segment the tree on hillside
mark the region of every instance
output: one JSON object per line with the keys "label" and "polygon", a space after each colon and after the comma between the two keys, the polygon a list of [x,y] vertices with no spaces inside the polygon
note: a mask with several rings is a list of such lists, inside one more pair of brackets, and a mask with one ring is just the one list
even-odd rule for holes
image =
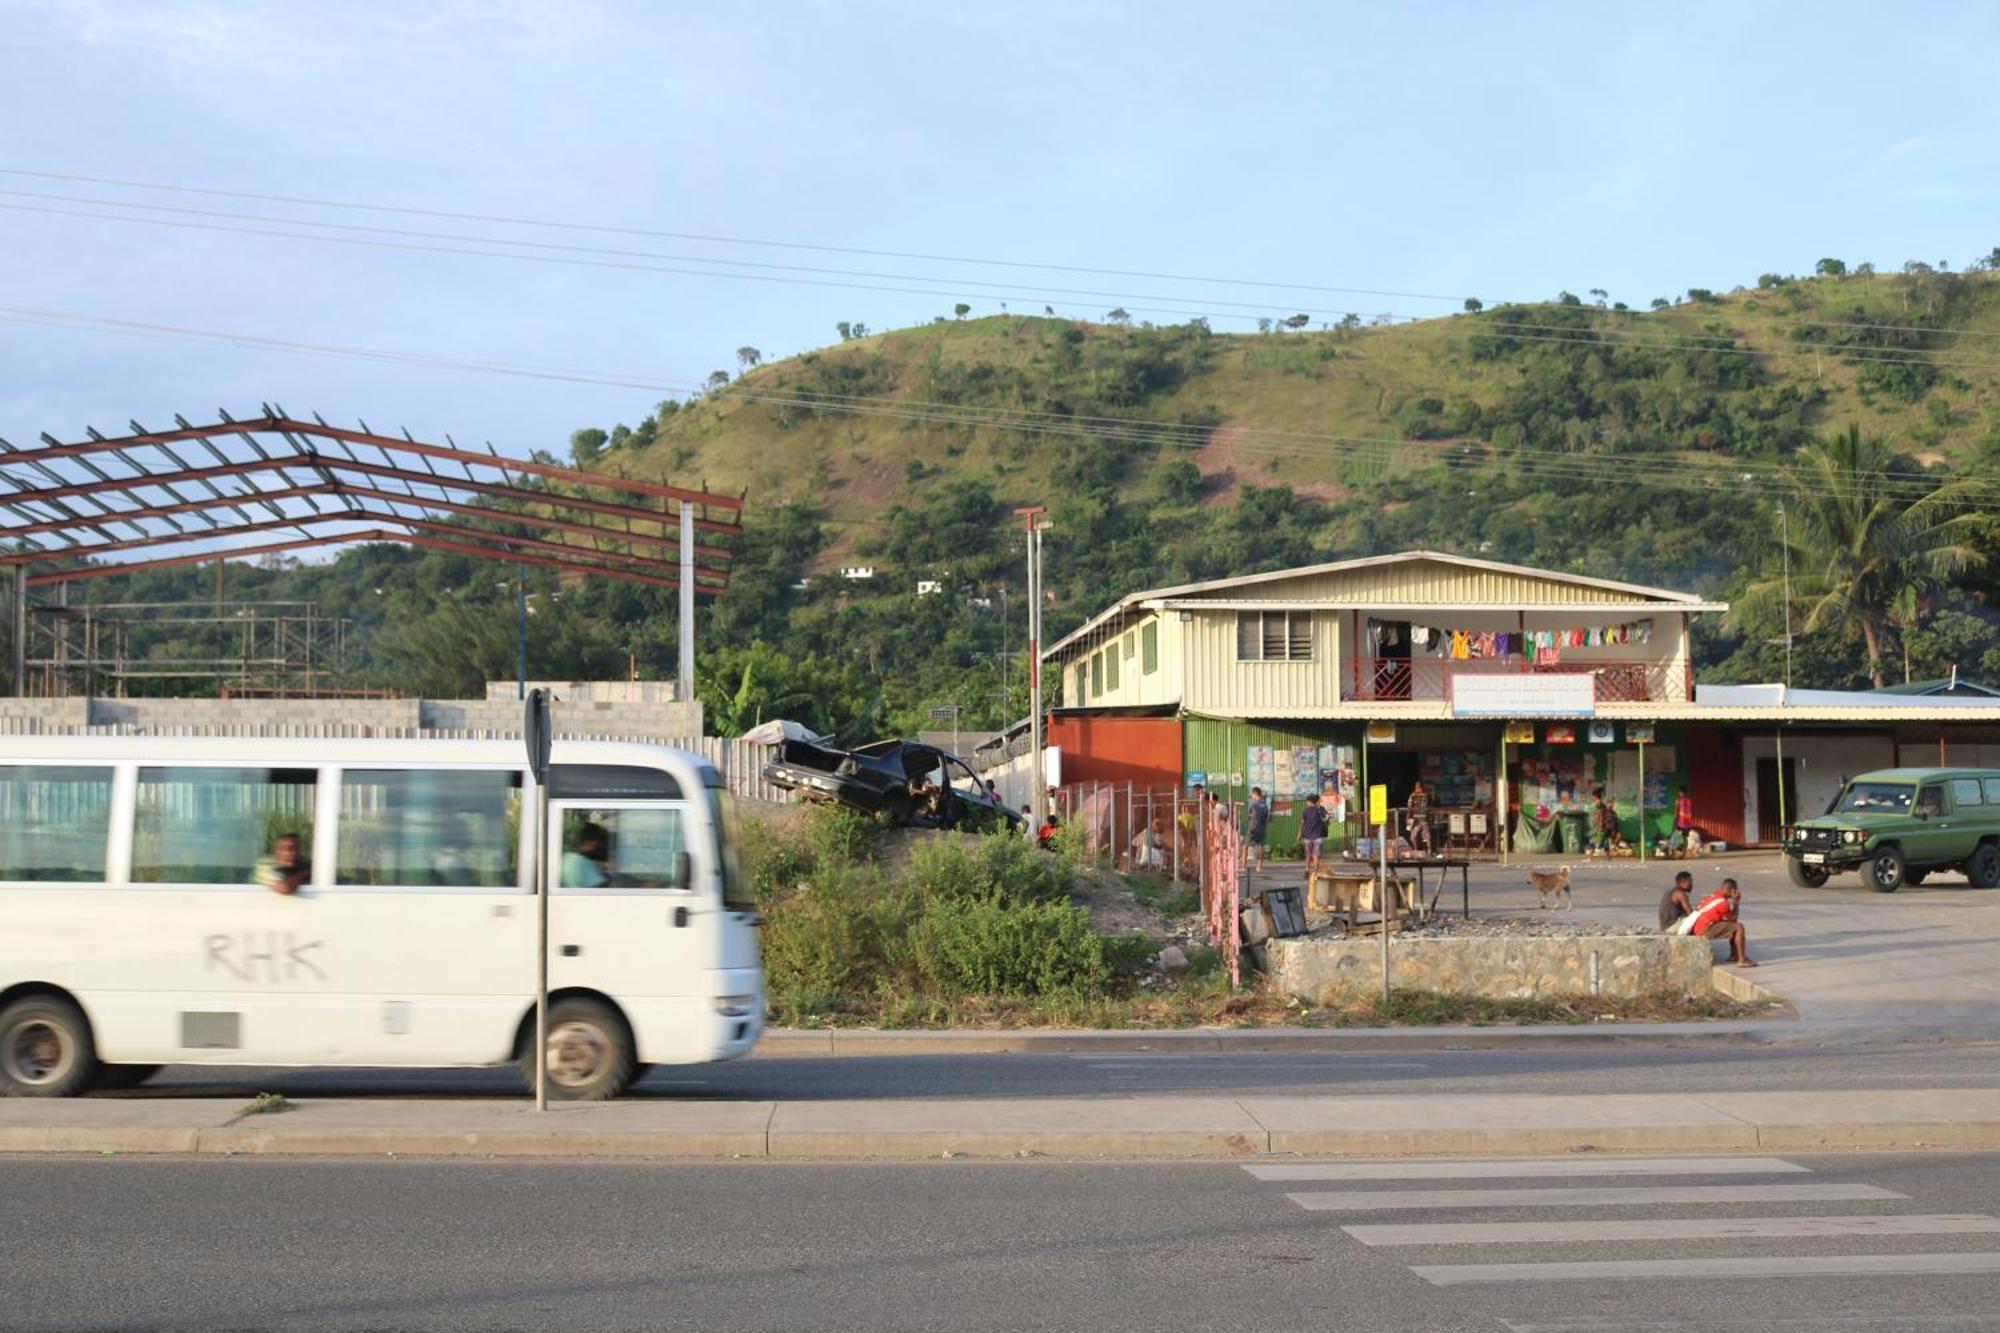
{"label": "tree on hillside", "polygon": [[1666,297],[1654,297],[1650,303],[1650,308],[1654,310],[1663,310],[1668,308],[1671,304]]}
{"label": "tree on hillside", "polygon": [[729,381],[728,371],[719,369],[714,371],[707,377],[706,386],[711,392],[726,386]]}
{"label": "tree on hillside", "polygon": [[1466,313],[1478,313],[1484,308],[1481,300],[1475,297],[1469,297],[1464,300],[1463,308]]}
{"label": "tree on hillside", "polygon": [[760,364],[762,360],[762,354],[760,350],[748,345],[737,348],[736,355],[742,367],[747,370]]}
{"label": "tree on hillside", "polygon": [[847,321],[841,321],[836,324],[836,328],[842,340],[846,341],[852,338],[853,335],[851,323]]}
{"label": "tree on hillside", "polygon": [[[1960,479],[1924,489],[1922,477],[1884,443],[1851,426],[1843,433],[1820,439],[1801,452],[1785,483],[1792,598],[1802,616],[1794,632],[1855,628],[1861,633],[1867,654],[1866,673],[1877,688],[1885,685],[1884,651],[1893,626],[1913,622],[1916,607],[1953,574],[1983,566],[1987,559],[1976,534],[1982,508],[1973,492],[1978,483]],[[1763,573],[1739,600],[1737,614],[1780,624],[1784,613],[1783,546],[1774,542]],[[1781,526],[1773,520],[1771,532],[1776,538]]]}
{"label": "tree on hillside", "polygon": [[1826,257],[1818,260],[1815,266],[1815,273],[1822,276],[1842,276],[1846,274],[1847,267],[1844,261],[1834,257]]}
{"label": "tree on hillside", "polygon": [[1108,311],[1106,317],[1108,323],[1125,327],[1131,323],[1131,317],[1128,311],[1120,307]]}
{"label": "tree on hillside", "polygon": [[575,465],[580,468],[587,468],[599,459],[608,438],[605,431],[597,428],[588,428],[574,431],[570,438],[570,454]]}
{"label": "tree on hillside", "polygon": [[1258,317],[1256,321],[1257,328],[1260,333],[1268,333],[1271,331],[1273,322],[1270,317]]}
{"label": "tree on hillside", "polygon": [[1296,313],[1282,321],[1285,327],[1295,331],[1303,328],[1311,321],[1306,313]]}
{"label": "tree on hillside", "polygon": [[962,302],[957,302],[953,308],[953,313],[956,318],[962,320],[970,312],[971,307],[968,303]]}
{"label": "tree on hillside", "polygon": [[1591,288],[1588,293],[1600,308],[1606,306],[1608,302],[1608,293],[1605,289],[1597,288]]}

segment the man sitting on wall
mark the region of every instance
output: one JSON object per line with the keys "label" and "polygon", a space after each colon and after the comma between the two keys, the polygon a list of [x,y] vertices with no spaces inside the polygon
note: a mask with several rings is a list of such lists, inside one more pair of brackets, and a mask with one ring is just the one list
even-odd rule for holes
{"label": "man sitting on wall", "polygon": [[1674,933],[1716,940],[1728,940],[1731,946],[1729,961],[1742,968],[1758,966],[1747,955],[1744,927],[1739,919],[1740,892],[1734,878],[1724,878],[1718,891],[1707,898],[1676,925]]}

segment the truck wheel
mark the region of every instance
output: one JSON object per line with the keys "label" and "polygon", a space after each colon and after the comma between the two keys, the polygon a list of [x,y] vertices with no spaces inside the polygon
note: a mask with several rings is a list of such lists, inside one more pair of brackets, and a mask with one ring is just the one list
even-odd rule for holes
{"label": "truck wheel", "polygon": [[1968,882],[1972,887],[1984,889],[2000,886],[2000,847],[1992,843],[1984,843],[1978,847],[1965,864],[1965,872]]}
{"label": "truck wheel", "polygon": [[85,1016],[70,1001],[49,995],[33,995],[10,1004],[0,1014],[0,1096],[39,1097],[66,1097],[80,1094],[88,1088],[98,1069],[92,1036]]}
{"label": "truck wheel", "polygon": [[1824,866],[1806,864],[1797,857],[1786,857],[1788,876],[1793,884],[1801,887],[1816,888],[1824,886],[1830,875]]}
{"label": "truck wheel", "polygon": [[[548,1093],[551,1100],[606,1100],[616,1097],[630,1082],[637,1066],[633,1040],[621,1017],[598,1001],[577,998],[560,1000],[550,1006],[548,1020]],[[529,1032],[529,1053],[522,1059],[522,1072],[530,1088],[535,1084],[536,1070],[532,1054],[533,1034]]]}
{"label": "truck wheel", "polygon": [[1878,848],[1867,865],[1865,874],[1871,888],[1880,893],[1894,893],[1905,881],[1905,861],[1899,850],[1891,845]]}

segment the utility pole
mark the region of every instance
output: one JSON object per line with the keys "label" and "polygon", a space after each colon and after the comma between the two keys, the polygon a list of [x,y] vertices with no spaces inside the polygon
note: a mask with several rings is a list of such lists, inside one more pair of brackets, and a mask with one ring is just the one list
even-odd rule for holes
{"label": "utility pole", "polygon": [[1031,713],[1030,726],[1031,747],[1030,798],[1033,824],[1038,828],[1044,824],[1047,807],[1046,772],[1044,758],[1044,727],[1040,656],[1042,600],[1041,587],[1041,531],[1038,521],[1046,511],[1045,505],[1015,508],[1014,513],[1024,518],[1027,546],[1029,609],[1028,654]]}
{"label": "utility pole", "polygon": [[686,501],[681,500],[679,512],[679,622],[678,669],[680,677],[680,702],[687,705],[695,699],[694,673],[695,669],[694,619],[695,611],[694,511]]}
{"label": "utility pole", "polygon": [[527,670],[527,636],[526,619],[527,613],[524,574],[523,568],[517,564],[515,585],[517,596],[517,700],[526,701],[525,681]]}

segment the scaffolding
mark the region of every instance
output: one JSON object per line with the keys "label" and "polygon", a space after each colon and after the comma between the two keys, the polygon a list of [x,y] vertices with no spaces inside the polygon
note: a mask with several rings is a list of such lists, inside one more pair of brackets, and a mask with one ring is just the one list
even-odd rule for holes
{"label": "scaffolding", "polygon": [[152,693],[169,683],[208,683],[223,697],[388,697],[392,692],[352,688],[347,682],[350,619],[323,615],[317,603],[304,601],[141,602],[68,604],[67,585],[59,585],[57,603],[30,604],[26,692],[45,697],[127,697]]}

